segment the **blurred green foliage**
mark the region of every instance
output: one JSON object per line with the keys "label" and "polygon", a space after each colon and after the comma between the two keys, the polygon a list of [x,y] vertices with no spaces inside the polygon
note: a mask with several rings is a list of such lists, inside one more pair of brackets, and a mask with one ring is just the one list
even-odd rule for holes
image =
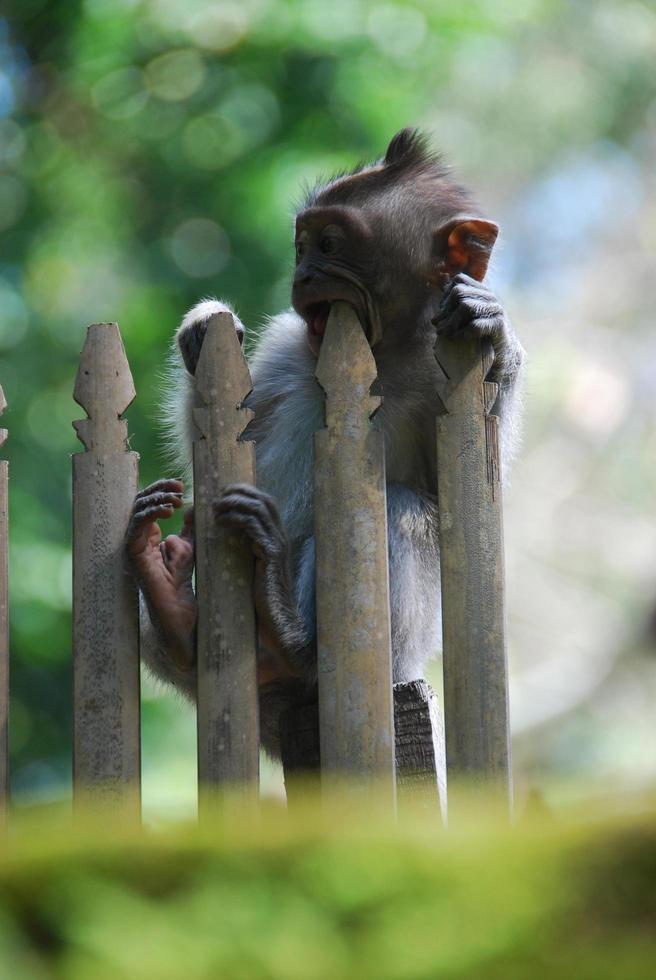
{"label": "blurred green foliage", "polygon": [[156,836],[131,836],[79,826],[74,837],[33,820],[17,833],[10,853],[0,859],[0,975],[17,980],[108,978],[264,980],[421,980],[440,977],[462,980],[574,977],[578,980],[643,980],[652,977],[656,960],[656,905],[653,886],[656,858],[653,813],[616,820],[572,821],[560,826],[531,822],[520,828],[437,833],[425,820],[397,830],[366,818],[322,813],[311,806],[291,822],[280,809],[268,808],[257,831],[248,820],[218,818],[209,835],[188,827]]}
{"label": "blurred green foliage", "polygon": [[[81,414],[70,398],[86,323],[119,319],[139,396],[128,414],[133,447],[142,454],[142,482],[164,475],[156,432],[158,377],[172,330],[186,308],[207,292],[231,298],[252,330],[288,302],[292,206],[306,180],[381,153],[395,129],[412,122],[425,125],[474,184],[503,211],[556,158],[596,141],[640,149],[639,138],[654,99],[653,20],[647,4],[586,2],[480,0],[462,4],[360,0],[69,0],[9,0],[0,14],[0,375],[9,406],[3,420],[10,432],[11,502],[12,753],[16,793],[59,794],[68,781],[70,764],[70,453],[79,450],[70,422]],[[145,688],[144,743],[154,798],[163,759],[170,779],[183,756],[193,766],[193,720],[189,711]],[[527,215],[518,258],[511,255],[506,278],[533,275],[530,259],[549,203]],[[585,247],[555,238],[552,249]]]}

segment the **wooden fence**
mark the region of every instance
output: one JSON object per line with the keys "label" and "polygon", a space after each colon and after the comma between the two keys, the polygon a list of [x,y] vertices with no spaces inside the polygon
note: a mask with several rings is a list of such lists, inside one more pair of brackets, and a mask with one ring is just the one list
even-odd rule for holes
{"label": "wooden fence", "polygon": [[[376,376],[375,360],[352,308],[334,303],[318,360],[317,378],[326,396],[326,427],[315,434],[315,496],[319,701],[283,718],[281,731],[288,798],[295,799],[295,774],[320,767],[323,785],[334,775],[347,775],[356,792],[381,794],[392,811],[398,790],[421,787],[430,805],[446,804],[443,725],[435,698],[425,681],[392,685],[383,435],[372,427],[371,417],[379,400],[369,393]],[[73,395],[88,417],[73,424],[85,450],[73,456],[73,531],[74,797],[135,821],[140,813],[139,622],[137,590],[125,569],[124,537],[138,484],[138,456],[127,445],[127,422],[121,417],[136,395],[117,324],[89,326]],[[502,531],[496,418],[490,414],[497,388],[484,380],[490,364],[479,343],[441,340],[435,353],[444,375],[441,392],[444,408],[436,423],[441,559],[446,770],[450,779],[463,777],[510,792]],[[252,384],[229,314],[211,319],[196,373],[201,406],[195,410],[194,468],[198,617],[198,766],[200,815],[227,790],[256,797],[259,778],[259,751],[255,616],[248,587],[253,575],[253,555],[241,535],[218,527],[213,515],[221,488],[230,482],[256,482],[254,444],[239,440],[252,414],[242,403]],[[7,462],[0,462],[0,801],[7,799],[8,634],[7,629]]]}

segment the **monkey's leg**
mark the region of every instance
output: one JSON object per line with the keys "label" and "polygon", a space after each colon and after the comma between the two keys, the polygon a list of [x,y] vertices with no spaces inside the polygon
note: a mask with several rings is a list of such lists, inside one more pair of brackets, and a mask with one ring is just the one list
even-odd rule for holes
{"label": "monkey's leg", "polygon": [[232,315],[239,342],[243,343],[245,328],[240,320],[229,305],[223,301],[212,299],[199,302],[184,317],[176,335],[177,342],[184,365],[190,374],[194,376],[207,328],[209,319],[214,315],[220,313],[228,313]]}

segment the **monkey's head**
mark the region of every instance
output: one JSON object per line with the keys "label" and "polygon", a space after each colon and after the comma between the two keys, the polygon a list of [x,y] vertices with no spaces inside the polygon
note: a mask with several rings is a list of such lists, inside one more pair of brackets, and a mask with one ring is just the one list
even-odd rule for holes
{"label": "monkey's head", "polygon": [[356,310],[372,347],[406,344],[430,330],[446,281],[461,271],[482,281],[499,226],[478,215],[468,192],[452,180],[440,157],[429,151],[426,138],[414,129],[404,129],[391,140],[384,159],[338,176],[312,189],[296,219],[296,267],[292,291],[292,304],[307,324],[310,347],[318,353],[333,301],[349,301]]}

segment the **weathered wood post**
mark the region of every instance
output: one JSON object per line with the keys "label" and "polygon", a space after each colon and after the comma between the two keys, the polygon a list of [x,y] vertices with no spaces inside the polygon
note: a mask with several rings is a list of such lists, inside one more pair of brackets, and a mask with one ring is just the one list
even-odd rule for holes
{"label": "weathered wood post", "polygon": [[394,712],[397,788],[399,804],[399,816],[403,816],[404,811],[416,812],[418,805],[423,805],[427,812],[437,812],[438,806],[443,823],[447,820],[447,787],[444,732],[441,712],[437,698],[429,684],[423,678],[412,681],[395,683],[394,688]]}
{"label": "weathered wood post", "polygon": [[497,418],[490,414],[498,386],[485,380],[493,358],[478,340],[438,340],[435,354],[446,376],[441,395],[447,412],[437,418],[437,446],[443,633],[444,700],[447,768],[449,779],[466,780],[468,785],[497,787],[509,800],[511,793],[502,517]]}
{"label": "weathered wood post", "polygon": [[73,618],[74,734],[73,759],[74,799],[131,820],[140,819],[140,743],[139,622],[137,590],[125,568],[124,539],[138,483],[138,455],[127,448],[127,422],[120,418],[136,395],[117,323],[90,325],[81,357],[74,392],[75,401],[87,412],[88,419],[72,423],[87,451],[73,455]]}
{"label": "weathered wood post", "polygon": [[[0,824],[5,819],[8,801],[9,785],[8,736],[9,692],[9,645],[8,622],[8,462],[0,459]],[[0,385],[0,415],[7,405]],[[0,427],[0,447],[4,444],[8,432]]]}
{"label": "weathered wood post", "polygon": [[255,454],[253,442],[239,440],[253,413],[241,404],[253,386],[230,314],[217,314],[210,319],[196,372],[196,389],[204,404],[193,411],[198,431],[194,446],[194,504],[196,555],[196,591],[198,603],[198,744],[199,812],[201,818],[226,791],[254,798],[259,784],[259,713],[256,668],[256,627],[252,594],[254,559],[249,543],[241,533],[218,526],[214,510],[226,485],[237,482],[255,483]]}
{"label": "weathered wood post", "polygon": [[[436,695],[425,680],[418,679],[413,681],[399,682],[393,685],[396,780],[399,817],[417,812],[420,807],[436,816],[439,811],[445,823],[447,804],[446,769],[442,717]],[[318,702],[314,701],[290,708],[281,718],[281,759],[283,766],[288,805],[293,807],[297,802],[302,802],[321,769],[321,758]]]}
{"label": "weathered wood post", "polygon": [[315,510],[318,666],[322,780],[338,775],[356,777],[364,791],[383,793],[392,809],[395,803],[394,744],[390,622],[387,556],[386,492],[383,435],[372,428],[370,418],[380,401],[369,393],[377,372],[372,352],[355,312],[348,304],[336,303],[332,306],[315,374],[326,396],[326,428],[315,434]]}

